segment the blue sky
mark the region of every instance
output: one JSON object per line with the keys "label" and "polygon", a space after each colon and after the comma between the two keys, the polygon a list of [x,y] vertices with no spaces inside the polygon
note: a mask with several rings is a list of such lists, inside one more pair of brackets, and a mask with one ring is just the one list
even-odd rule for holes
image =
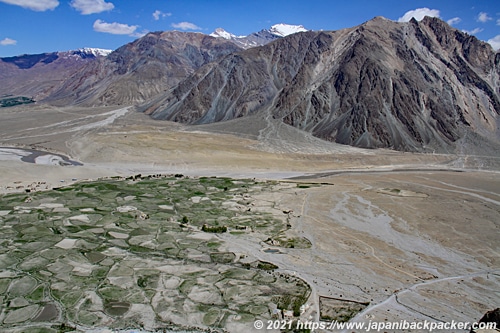
{"label": "blue sky", "polygon": [[425,14],[438,17],[450,23],[455,27],[490,43],[496,49],[500,48],[500,0],[442,0],[438,1],[400,0],[348,0],[344,1],[326,0],[180,0],[0,0],[0,57],[76,49],[83,47],[92,47],[114,49],[137,38],[150,31],[180,30],[201,32],[208,34],[220,27],[236,35],[245,35],[281,23],[301,25],[310,30],[336,30],[358,25],[376,16],[383,16],[392,20],[406,20],[413,16],[419,17]]}

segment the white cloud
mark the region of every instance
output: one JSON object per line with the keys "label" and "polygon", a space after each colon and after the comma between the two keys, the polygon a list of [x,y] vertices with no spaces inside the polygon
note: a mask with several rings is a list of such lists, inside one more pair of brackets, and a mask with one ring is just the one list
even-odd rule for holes
{"label": "white cloud", "polygon": [[492,18],[485,12],[480,12],[477,17],[477,21],[479,22],[486,23],[488,21],[492,20]]}
{"label": "white cloud", "polygon": [[4,38],[4,39],[0,41],[0,45],[4,46],[11,45],[16,45],[17,43],[17,41],[10,38]]}
{"label": "white cloud", "polygon": [[422,20],[425,16],[434,17],[440,17],[440,11],[435,9],[430,9],[425,7],[423,8],[419,8],[412,10],[406,12],[403,16],[398,19],[398,22],[406,22],[410,21],[413,16],[417,21],[418,21]]}
{"label": "white cloud", "polygon": [[161,18],[168,17],[166,16],[170,16],[173,14],[169,13],[165,13],[159,10],[156,10],[152,15],[154,19],[154,20],[158,21]]}
{"label": "white cloud", "polygon": [[84,15],[99,13],[112,10],[114,7],[113,3],[107,2],[104,0],[72,0],[70,4],[71,6],[80,12]]}
{"label": "white cloud", "polygon": [[500,27],[500,19],[497,19],[496,24],[497,25],[499,25]]}
{"label": "white cloud", "polygon": [[447,22],[450,26],[451,25],[457,24],[461,22],[461,18],[457,17],[454,17],[454,18],[447,20]]}
{"label": "white cloud", "polygon": [[99,19],[94,22],[93,27],[95,31],[100,32],[113,34],[120,35],[128,35],[137,37],[144,35],[136,31],[139,26],[135,25],[129,25],[115,22],[111,23],[107,23]]}
{"label": "white cloud", "polygon": [[41,11],[52,10],[56,8],[59,4],[59,0],[0,0],[0,1],[8,4],[20,6],[24,8],[30,9],[36,11]]}
{"label": "white cloud", "polygon": [[493,38],[488,40],[487,42],[492,46],[494,50],[500,50],[500,35],[498,35],[494,37]]}
{"label": "white cloud", "polygon": [[474,35],[478,33],[483,31],[485,29],[480,28],[476,28],[472,30],[461,30],[464,32],[470,35]]}
{"label": "white cloud", "polygon": [[201,28],[194,24],[189,22],[182,22],[178,23],[172,23],[172,25],[171,26],[177,29],[186,30],[201,30]]}

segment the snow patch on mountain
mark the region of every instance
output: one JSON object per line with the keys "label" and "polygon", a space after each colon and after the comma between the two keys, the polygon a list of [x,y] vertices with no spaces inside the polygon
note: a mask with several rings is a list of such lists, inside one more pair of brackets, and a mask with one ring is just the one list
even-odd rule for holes
{"label": "snow patch on mountain", "polygon": [[283,37],[296,33],[300,32],[304,32],[309,31],[301,25],[290,25],[281,23],[279,24],[273,25],[270,30],[271,34],[277,35]]}
{"label": "snow patch on mountain", "polygon": [[110,54],[114,50],[96,48],[92,48],[84,47],[86,48],[81,48],[75,51],[83,52],[81,53],[91,54],[97,57],[98,56],[104,56],[104,57]]}
{"label": "snow patch on mountain", "polygon": [[210,36],[218,38],[222,38],[230,40],[234,38],[243,38],[246,36],[237,36],[224,30],[223,28],[217,28],[214,32],[210,34]]}
{"label": "snow patch on mountain", "polygon": [[[282,23],[272,25],[269,30],[265,29],[261,31],[268,32],[276,36],[283,37],[299,32],[304,32],[308,31],[304,26],[300,25],[290,25]],[[240,36],[235,35],[227,31],[222,28],[217,28],[214,32],[209,35],[217,38],[224,38],[229,40],[234,39],[239,39],[249,37],[244,35]]]}
{"label": "snow patch on mountain", "polygon": [[110,54],[112,50],[96,48],[90,48],[87,47],[78,49],[54,53],[59,57],[68,59],[70,58],[80,60],[92,59],[105,57]]}
{"label": "snow patch on mountain", "polygon": [[217,28],[210,36],[217,38],[223,38],[231,41],[237,45],[245,49],[257,46],[261,46],[266,44],[272,41],[295,33],[300,32],[309,31],[301,25],[290,25],[281,23],[274,25],[269,29],[264,29],[258,32],[252,33],[246,36],[238,36],[228,32],[222,28]]}

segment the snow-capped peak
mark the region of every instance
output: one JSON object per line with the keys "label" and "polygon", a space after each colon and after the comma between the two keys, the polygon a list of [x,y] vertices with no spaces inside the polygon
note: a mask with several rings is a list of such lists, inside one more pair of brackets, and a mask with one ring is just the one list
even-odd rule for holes
{"label": "snow-capped peak", "polygon": [[230,41],[239,46],[245,49],[253,47],[260,46],[264,45],[274,40],[299,32],[308,31],[301,25],[275,24],[269,29],[264,29],[260,31],[252,33],[247,36],[237,36],[233,34],[228,32],[221,28],[217,28],[210,36],[217,38],[223,38]]}
{"label": "snow-capped peak", "polygon": [[89,48],[87,47],[83,48],[61,52],[57,52],[58,56],[61,57],[66,58],[83,59],[81,60],[87,59],[100,58],[108,56],[112,51],[112,50],[103,49],[95,48]]}
{"label": "snow-capped peak", "polygon": [[91,54],[97,57],[98,56],[102,56],[104,57],[110,54],[113,50],[104,49],[96,48],[92,48],[84,47],[86,48],[82,48],[75,51],[77,51],[88,54]]}
{"label": "snow-capped peak", "polygon": [[271,34],[277,35],[283,37],[299,32],[304,32],[309,30],[305,29],[302,25],[290,25],[281,23],[279,24],[273,25],[270,30]]}
{"label": "snow-capped peak", "polygon": [[[280,23],[281,24],[276,24],[271,27],[270,30],[262,30],[268,32],[274,35],[280,37],[284,37],[298,32],[302,32],[309,31],[301,25],[291,25]],[[248,36],[238,36],[228,32],[222,28],[217,28],[214,32],[209,35],[217,38],[222,38],[230,40],[233,39],[240,39]]]}
{"label": "snow-capped peak", "polygon": [[229,40],[235,38],[242,38],[246,36],[237,36],[224,30],[223,28],[217,28],[214,32],[210,34],[210,36],[218,38],[220,37]]}

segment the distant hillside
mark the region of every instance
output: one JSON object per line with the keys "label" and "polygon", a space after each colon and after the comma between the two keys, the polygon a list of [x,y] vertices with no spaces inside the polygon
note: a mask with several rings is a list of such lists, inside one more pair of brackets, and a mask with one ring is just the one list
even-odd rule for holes
{"label": "distant hillside", "polygon": [[61,52],[56,52],[0,58],[0,95],[17,95],[30,96],[37,100],[41,100],[51,94],[61,83],[88,63],[105,56],[112,51],[92,48],[85,48],[83,49]]}
{"label": "distant hillside", "polygon": [[145,36],[119,48],[108,56],[86,65],[66,80],[62,86],[44,101],[58,105],[82,104],[90,106],[95,105],[110,105],[132,104],[142,102],[158,94],[166,91],[200,67],[223,56],[241,50],[238,46],[224,39],[219,39],[202,34],[172,31],[150,33]]}

